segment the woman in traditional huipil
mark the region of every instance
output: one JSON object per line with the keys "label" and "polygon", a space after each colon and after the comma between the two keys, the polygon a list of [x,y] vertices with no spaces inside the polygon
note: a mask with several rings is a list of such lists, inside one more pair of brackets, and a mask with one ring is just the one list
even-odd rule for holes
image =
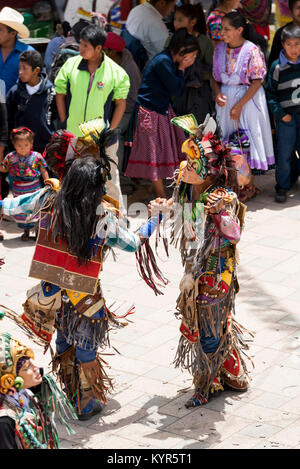
{"label": "woman in traditional huipil", "polygon": [[213,71],[213,88],[215,93],[217,115],[223,136],[226,140],[238,128],[245,130],[250,140],[250,151],[249,164],[252,170],[265,171],[275,163],[271,129],[263,84],[266,73],[266,66],[264,57],[259,47],[248,39],[252,27],[239,12],[232,12],[225,15],[222,21],[222,32],[224,41],[217,45],[214,56]]}

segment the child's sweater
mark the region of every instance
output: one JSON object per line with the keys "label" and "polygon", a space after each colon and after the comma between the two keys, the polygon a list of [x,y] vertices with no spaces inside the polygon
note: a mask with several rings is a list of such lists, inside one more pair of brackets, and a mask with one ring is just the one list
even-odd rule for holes
{"label": "child's sweater", "polygon": [[266,91],[268,102],[272,112],[276,118],[280,120],[287,114],[300,114],[300,59],[296,64],[289,62],[283,51],[280,52],[280,58],[274,61],[271,66],[266,85]]}

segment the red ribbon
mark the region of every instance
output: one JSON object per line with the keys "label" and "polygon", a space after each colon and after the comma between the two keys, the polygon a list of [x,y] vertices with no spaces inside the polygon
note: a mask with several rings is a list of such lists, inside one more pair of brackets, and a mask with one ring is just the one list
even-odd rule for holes
{"label": "red ribbon", "polygon": [[33,133],[29,128],[25,127],[21,127],[19,128],[14,129],[13,128],[12,133],[17,134],[17,133],[21,133],[25,130],[29,132],[31,134]]}

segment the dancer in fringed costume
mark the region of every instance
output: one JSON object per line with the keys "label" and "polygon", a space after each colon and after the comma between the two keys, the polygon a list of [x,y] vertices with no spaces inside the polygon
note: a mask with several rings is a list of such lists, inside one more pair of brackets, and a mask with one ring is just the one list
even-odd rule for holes
{"label": "dancer in fringed costume", "polygon": [[204,124],[199,126],[192,114],[171,120],[191,135],[184,143],[181,150],[187,154],[187,161],[181,163],[174,193],[172,199],[156,199],[152,204],[152,210],[173,210],[175,215],[172,223],[171,242],[176,246],[180,246],[185,273],[181,281],[176,316],[181,319],[181,335],[174,365],[188,370],[192,373],[195,392],[186,404],[186,408],[206,404],[210,396],[224,389],[224,384],[237,391],[246,391],[248,384],[248,373],[242,354],[248,347],[243,336],[246,330],[235,321],[234,316],[235,295],[238,291],[237,270],[237,254],[236,245],[240,238],[246,208],[239,200],[234,190],[238,185],[230,148],[220,142],[219,137],[220,133],[214,120],[208,116]]}
{"label": "dancer in fringed costume", "polygon": [[72,406],[65,396],[58,388],[52,378],[48,375],[43,375],[43,370],[35,365],[32,361],[34,357],[33,351],[7,333],[0,333],[0,449],[59,449],[59,441],[54,419],[55,415],[61,423],[65,425],[69,432],[75,433],[65,421],[65,417],[77,418]]}
{"label": "dancer in fringed costume", "polygon": [[[117,209],[105,199],[105,182],[110,176],[110,161],[104,151],[113,131],[105,130],[97,131],[97,120],[81,126],[86,138],[78,138],[66,131],[59,131],[53,135],[44,155],[48,166],[61,180],[48,180],[44,189],[35,194],[3,200],[2,210],[4,214],[26,213],[34,216],[40,212],[39,233],[29,275],[43,281],[35,287],[28,291],[22,318],[16,317],[11,310],[5,309],[7,314],[35,336],[44,344],[49,345],[55,328],[57,328],[56,347],[57,352],[52,363],[80,420],[86,420],[103,409],[106,402],[106,394],[113,386],[105,370],[97,348],[108,345],[108,330],[127,325],[107,308],[98,277],[102,267],[104,253],[109,248],[117,247],[127,251],[138,253],[139,263],[146,266],[143,276],[147,283],[159,293],[153,282],[156,274],[162,283],[166,282],[157,268],[148,240],[162,217],[152,217],[135,233],[128,230]],[[133,312],[132,308],[123,317]],[[143,258],[151,261],[143,263]]]}

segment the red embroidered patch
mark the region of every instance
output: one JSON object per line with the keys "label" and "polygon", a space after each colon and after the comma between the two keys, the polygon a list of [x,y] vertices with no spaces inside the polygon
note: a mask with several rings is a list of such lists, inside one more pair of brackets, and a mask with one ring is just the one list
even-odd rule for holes
{"label": "red embroidered patch", "polygon": [[199,332],[197,331],[193,332],[188,329],[185,325],[186,324],[181,323],[180,330],[180,331],[185,338],[190,341],[190,342],[195,343],[198,341],[199,337]]}

